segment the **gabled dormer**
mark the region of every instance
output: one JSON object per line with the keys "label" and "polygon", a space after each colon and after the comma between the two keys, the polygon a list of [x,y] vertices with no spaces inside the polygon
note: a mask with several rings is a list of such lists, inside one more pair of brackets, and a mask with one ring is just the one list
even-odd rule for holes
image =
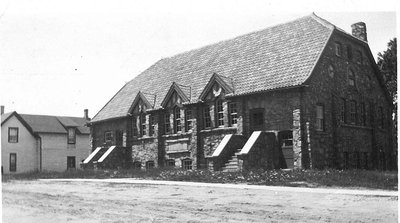
{"label": "gabled dormer", "polygon": [[145,113],[148,109],[152,109],[154,103],[150,103],[150,102],[146,97],[144,92],[139,91],[135,98],[129,111],[130,114],[136,114]]}
{"label": "gabled dormer", "polygon": [[187,86],[180,85],[175,82],[173,82],[164,99],[161,104],[162,108],[171,108],[176,106],[180,106],[180,108],[183,103],[186,103],[190,102],[191,94],[191,87]]}
{"label": "gabled dormer", "polygon": [[234,93],[234,88],[232,79],[214,73],[205,87],[199,98],[202,101],[212,101],[216,99],[217,98],[224,98],[226,94]]}
{"label": "gabled dormer", "polygon": [[150,117],[147,113],[147,111],[154,108],[155,95],[148,94],[143,92],[139,91],[135,98],[129,111],[129,114],[131,114],[132,130],[132,136],[135,137],[153,136],[154,132],[154,117]]}

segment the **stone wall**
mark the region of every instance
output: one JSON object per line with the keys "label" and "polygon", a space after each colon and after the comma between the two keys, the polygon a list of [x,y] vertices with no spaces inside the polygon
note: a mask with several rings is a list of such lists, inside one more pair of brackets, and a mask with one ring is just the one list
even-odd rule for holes
{"label": "stone wall", "polygon": [[[310,87],[305,88],[302,104],[302,126],[309,122],[310,131],[311,163],[316,168],[332,167],[341,168],[345,166],[357,166],[352,159],[350,165],[345,164],[344,156],[343,152],[349,148],[353,151],[364,151],[371,155],[369,161],[368,168],[378,168],[373,164],[377,158],[373,154],[376,148],[381,148],[389,154],[391,151],[391,146],[384,142],[389,142],[391,137],[387,130],[391,129],[387,124],[386,128],[382,131],[375,120],[379,119],[377,112],[377,107],[383,107],[385,115],[390,109],[390,102],[385,96],[384,91],[379,82],[378,75],[374,69],[374,63],[373,59],[369,57],[368,49],[358,41],[335,32],[321,56],[319,61],[311,77],[306,84]],[[316,104],[324,106],[324,129],[320,131],[316,129]],[[356,101],[356,122],[350,122],[350,101]],[[342,123],[340,117],[341,105],[343,100],[345,100],[346,113],[345,114],[346,120]],[[342,49],[340,56],[336,55],[335,46],[336,43],[341,43]],[[362,102],[365,106],[365,125],[362,123],[361,108]],[[355,86],[350,85],[349,79],[351,78],[350,70],[354,73]],[[350,47],[353,53],[349,56]],[[307,137],[304,131],[303,138]],[[360,57],[358,52],[361,52],[362,57]],[[384,119],[388,119],[388,114]],[[304,147],[308,146],[303,144]]]}

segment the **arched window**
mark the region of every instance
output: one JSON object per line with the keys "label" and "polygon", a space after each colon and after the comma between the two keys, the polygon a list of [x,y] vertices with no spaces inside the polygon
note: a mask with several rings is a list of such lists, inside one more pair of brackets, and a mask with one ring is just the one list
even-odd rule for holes
{"label": "arched window", "polygon": [[181,113],[180,115],[181,109],[179,107],[175,107],[174,112],[174,127],[175,133],[181,132],[182,128],[181,123]]}

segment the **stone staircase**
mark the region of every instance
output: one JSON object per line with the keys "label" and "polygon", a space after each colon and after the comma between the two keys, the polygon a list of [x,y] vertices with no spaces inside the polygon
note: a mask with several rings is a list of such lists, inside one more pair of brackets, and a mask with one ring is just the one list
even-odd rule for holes
{"label": "stone staircase", "polygon": [[107,150],[109,148],[105,147],[98,147],[90,154],[88,158],[85,159],[82,165],[83,165],[83,168],[90,168],[88,169],[94,168],[94,164],[100,159]]}
{"label": "stone staircase", "polygon": [[236,153],[232,156],[230,158],[225,164],[223,168],[222,166],[222,171],[225,172],[235,172],[239,170],[239,160],[237,156],[240,153],[241,149],[242,148],[238,148],[235,152]]}

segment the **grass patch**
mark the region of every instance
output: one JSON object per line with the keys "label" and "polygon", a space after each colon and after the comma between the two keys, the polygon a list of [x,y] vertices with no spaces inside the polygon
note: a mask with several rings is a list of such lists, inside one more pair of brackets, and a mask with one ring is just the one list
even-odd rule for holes
{"label": "grass patch", "polygon": [[158,169],[147,170],[149,171],[133,170],[78,170],[62,172],[34,172],[21,174],[3,175],[1,180],[4,182],[12,180],[28,180],[58,178],[87,178],[91,179],[118,178],[132,178],[158,180],[199,182],[218,183],[241,183],[257,185],[291,186],[314,187],[330,187],[363,188],[376,189],[397,190],[398,184],[398,176],[397,171],[387,171],[349,170],[335,170],[331,169],[323,170],[263,170],[236,172],[214,172],[206,170]]}

